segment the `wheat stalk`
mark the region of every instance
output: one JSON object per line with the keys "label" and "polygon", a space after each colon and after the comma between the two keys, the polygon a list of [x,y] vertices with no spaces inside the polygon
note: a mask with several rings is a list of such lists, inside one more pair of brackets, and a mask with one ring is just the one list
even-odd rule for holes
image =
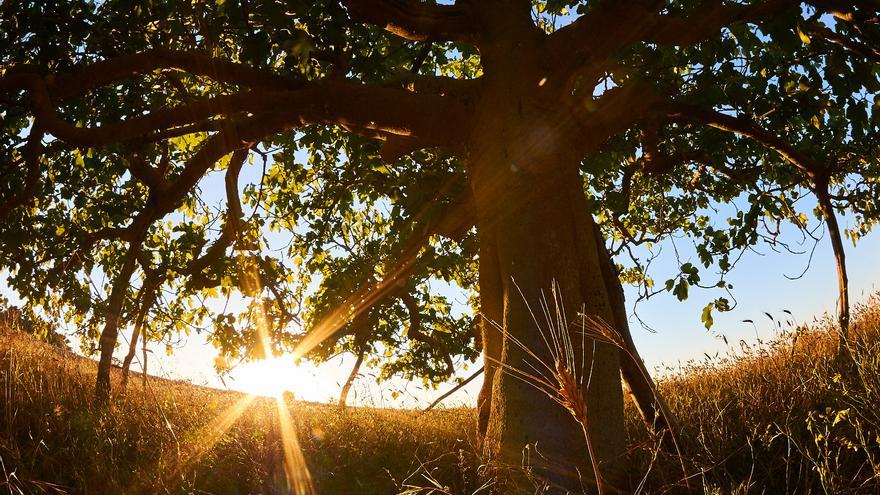
{"label": "wheat stalk", "polygon": [[588,405],[584,392],[589,389],[592,370],[592,358],[590,368],[586,374],[586,334],[581,331],[580,356],[572,342],[558,284],[554,281],[551,288],[553,308],[542,290],[539,303],[547,326],[541,324],[518,285],[513,282],[523,298],[549,354],[551,363],[540,357],[537,352],[515,337],[509,334],[497,323],[489,321],[502,332],[503,337],[523,351],[530,360],[523,360],[528,369],[521,369],[493,358],[487,357],[511,376],[537,389],[569,412],[582,428],[599,495],[605,495],[604,482],[590,433]]}
{"label": "wheat stalk", "polygon": [[[582,334],[595,340],[615,346],[626,354],[629,359],[638,362],[639,358],[635,356],[630,348],[626,343],[619,332],[598,315],[588,315],[582,311],[577,318]],[[671,414],[653,382],[647,374],[643,367],[639,365],[639,369],[649,387],[659,411],[663,415],[669,430],[670,438],[676,451],[687,487],[691,488],[689,483],[690,475],[685,465],[682,451],[676,434],[673,430],[673,420]]]}

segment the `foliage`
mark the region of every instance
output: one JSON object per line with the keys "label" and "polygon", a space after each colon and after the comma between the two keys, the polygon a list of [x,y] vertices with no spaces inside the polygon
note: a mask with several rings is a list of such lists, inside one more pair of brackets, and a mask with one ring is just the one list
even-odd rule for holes
{"label": "foliage", "polygon": [[[227,158],[210,167],[199,185],[148,226],[138,267],[124,297],[123,320],[133,324],[137,312],[146,312],[147,338],[168,343],[189,332],[206,332],[221,352],[220,366],[265,354],[260,331],[267,332],[274,352],[290,351],[323,314],[362,285],[382,276],[382,262],[401,248],[395,241],[414,235],[415,223],[438,213],[423,207],[425,199],[440,207],[446,194],[439,191],[448,173],[460,173],[460,164],[430,150],[391,164],[382,163],[376,143],[327,127],[309,127],[264,139],[245,163],[247,178],[240,186],[244,211],[237,239],[196,274],[187,268],[221,238],[225,219],[215,186],[229,166]],[[403,69],[471,77],[475,69],[470,55],[419,43],[401,43],[365,27],[350,27],[343,8],[334,2],[218,2],[187,5],[73,1],[48,5],[15,3],[2,11],[4,68],[26,63],[58,71],[115,54],[158,48],[166,50],[202,50],[215,56],[267,69],[295,81],[325,77],[334,69],[333,58],[320,62],[316,46],[326,55],[346,53],[349,74],[365,81],[383,80]],[[73,322],[87,354],[95,353],[114,284],[123,267],[128,243],[112,235],[151,204],[150,189],[128,170],[133,160],[161,168],[167,176],[179,175],[210,135],[201,131],[156,143],[133,143],[71,151],[62,146],[45,150],[39,199],[32,207],[18,209],[0,224],[2,266],[10,270],[9,284],[31,307],[56,321]],[[375,308],[360,322],[373,329],[366,342],[385,377],[398,373],[434,384],[449,378],[448,359],[475,359],[471,316],[454,313],[447,295],[430,289],[440,281],[473,288],[473,235],[457,243],[435,239],[403,290],[420,300],[423,329],[445,345],[441,350],[406,336],[410,314],[394,296]],[[180,72],[156,72],[65,101],[60,116],[80,126],[98,126],[123,116],[226,92],[230,86]],[[4,163],[16,164],[33,123],[21,109],[4,101],[2,113]],[[348,325],[310,356],[319,360],[346,351],[357,352],[356,332]],[[7,166],[0,187],[5,198],[14,193],[23,178]],[[141,307],[148,283],[159,284],[159,295],[151,307]],[[60,33],[45,24],[62,17],[76,19]]]}
{"label": "foliage", "polygon": [[[54,115],[33,111],[39,99],[30,86],[4,83],[0,108],[0,196],[7,212],[0,223],[0,268],[10,271],[9,284],[37,314],[76,325],[86,352],[93,353],[118,316],[126,328],[145,313],[145,337],[158,342],[194,331],[207,333],[223,355],[220,364],[294,349],[331,319],[334,327],[307,356],[317,360],[366,348],[384,377],[399,374],[436,384],[452,375],[451,360],[475,360],[474,318],[455,310],[445,286],[464,290],[476,309],[476,231],[436,232],[445,212],[469,193],[467,166],[457,146],[430,133],[426,142],[409,143],[394,112],[412,98],[418,110],[404,116],[412,128],[444,120],[442,128],[467,129],[450,108],[422,103],[454,100],[471,109],[485,69],[473,32],[445,37],[382,31],[382,9],[364,10],[364,2],[278,0],[198,2],[68,1],[48,3],[9,2],[0,12],[0,50],[5,82],[28,78],[45,83]],[[731,285],[724,279],[742,253],[760,242],[796,251],[780,237],[780,225],[788,222],[815,240],[810,214],[828,222],[837,210],[857,220],[845,233],[854,243],[878,222],[877,50],[880,31],[873,6],[815,2],[754,3],[670,1],[652,11],[642,1],[615,11],[608,2],[531,1],[531,14],[565,63],[555,68],[572,82],[563,100],[588,115],[622,121],[585,154],[582,163],[590,204],[616,254],[630,255],[620,270],[625,281],[641,286],[644,298],[665,290],[684,300],[695,286],[723,291],[701,315],[708,328],[714,312],[732,309]],[[692,239],[697,259],[680,259],[680,273],[658,285],[649,270],[653,246],[666,238]],[[652,28],[632,39],[613,29],[604,34],[611,48],[589,39],[591,23],[605,16],[620,20],[604,25],[646,25]],[[134,53],[162,63],[114,77],[117,61]],[[602,109],[628,89],[636,93],[623,116]],[[392,123],[347,114],[385,104],[375,112]],[[376,284],[386,291],[364,309],[359,302]],[[226,150],[232,127],[243,142]],[[811,194],[830,200],[830,208],[815,207]],[[412,264],[398,280],[392,280],[401,261]],[[226,199],[211,198],[223,177]],[[597,66],[583,56],[591,48],[599,51]],[[305,105],[293,93],[312,90]],[[436,5],[415,3],[430,13]]]}
{"label": "foliage", "polygon": [[[874,493],[880,484],[880,424],[875,405],[878,401],[880,313],[876,294],[856,310],[850,356],[842,359],[837,354],[836,343],[827,330],[834,322],[828,317],[809,326],[797,324],[790,314],[783,320],[767,321],[775,327],[776,338],[748,345],[744,342],[730,346],[726,355],[691,361],[661,383],[660,388],[683,426],[683,435],[689,440],[684,456],[706,493]],[[650,486],[677,483],[678,460],[664,455],[654,461],[656,442],[643,434],[644,428],[630,411],[628,427]]]}
{"label": "foliage", "polygon": [[30,308],[25,307],[24,311],[20,308],[9,304],[8,300],[0,295],[0,326],[29,334],[39,340],[63,349],[68,349],[69,343],[66,337],[61,333],[49,322],[29,311]]}

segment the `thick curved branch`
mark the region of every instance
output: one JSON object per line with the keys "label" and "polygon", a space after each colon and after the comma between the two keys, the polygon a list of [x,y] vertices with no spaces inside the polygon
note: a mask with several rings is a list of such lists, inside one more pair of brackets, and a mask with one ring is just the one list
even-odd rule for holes
{"label": "thick curved branch", "polygon": [[[201,121],[157,131],[137,139],[138,143],[146,143],[162,141],[190,134],[205,132],[217,132],[223,129],[223,119],[209,118]],[[245,118],[247,114],[238,114],[231,117],[234,118]]]}
{"label": "thick curved branch", "polygon": [[237,150],[249,148],[265,137],[286,130],[292,126],[287,115],[265,114],[250,118],[226,122],[224,130],[211,137],[201,146],[199,150],[187,163],[179,174],[168,181],[169,185],[157,195],[156,211],[158,215],[162,216],[176,209],[185,196],[198,182],[210,168],[226,155]]}
{"label": "thick curved branch", "polygon": [[758,142],[777,153],[782,158],[803,172],[814,182],[818,177],[824,173],[825,167],[802,153],[780,137],[765,129],[747,118],[727,115],[713,110],[708,110],[685,104],[673,104],[666,107],[669,118],[674,120],[697,123],[750,138]]}
{"label": "thick curved branch", "polygon": [[853,54],[868,60],[873,63],[880,64],[880,50],[859,41],[844,36],[820,24],[816,23],[806,28],[806,34],[811,37],[822,39],[828,42],[841,47]]}
{"label": "thick curved branch", "polygon": [[[238,176],[250,146],[267,135],[283,130],[285,124],[278,117],[269,115],[228,123],[225,130],[208,139],[177,176],[150,187],[150,198],[147,206],[136,214],[127,227],[108,227],[81,235],[78,252],[88,255],[95,243],[101,240],[121,240],[133,244],[139,244],[149,227],[158,219],[175,210],[209,168],[227,154],[233,153],[227,170],[226,187],[228,198],[227,218],[220,237],[203,256],[198,258],[185,267],[170,268],[178,274],[191,276],[196,283],[205,286],[211,282],[200,276],[205,268],[216,260],[236,237],[242,215],[238,189]],[[129,166],[145,174],[143,168],[149,166],[138,158],[132,158]],[[56,277],[66,268],[66,264],[59,264],[49,272],[48,280]],[[163,160],[158,168],[151,168],[150,174],[161,175],[167,165]]]}
{"label": "thick curved branch", "polygon": [[128,161],[128,168],[132,176],[140,182],[152,190],[158,191],[167,187],[167,182],[161,170],[148,164],[142,155],[136,154],[132,154]]}
{"label": "thick curved branch", "polygon": [[471,79],[460,79],[446,76],[428,75],[417,74],[411,71],[401,71],[398,75],[387,83],[388,86],[397,87],[402,87],[412,92],[431,94],[439,96],[451,96],[464,99],[472,98],[476,97],[481,83],[481,78]]}
{"label": "thick curved branch", "polygon": [[751,22],[759,22],[768,19],[784,10],[798,6],[800,2],[789,0],[773,0],[757,1],[747,5],[739,4],[726,4],[719,0],[704,0],[703,4],[692,14],[687,16],[663,15],[655,15],[651,20],[651,29],[643,36],[644,41],[665,45],[689,46],[710,38],[718,34],[722,28],[735,24]]}
{"label": "thick curved branch", "polygon": [[596,63],[624,47],[641,41],[658,44],[688,46],[710,38],[718,34],[723,27],[746,22],[757,22],[771,17],[788,8],[794,8],[800,3],[794,0],[773,0],[757,1],[750,4],[726,4],[719,0],[706,0],[692,14],[685,16],[659,13],[665,2],[641,0],[599,2],[597,6],[574,22],[550,35],[549,47],[553,52],[565,54],[571,66],[566,70],[577,73],[583,65]]}
{"label": "thick curved branch", "polygon": [[90,128],[77,127],[63,120],[58,114],[44,78],[32,74],[17,79],[19,89],[26,89],[30,95],[34,112],[47,132],[70,144],[86,147],[91,147],[137,139],[152,138],[150,134],[204,122],[217,115],[284,113],[289,126],[316,124],[349,126],[356,129],[367,129],[393,135],[411,136],[436,145],[459,142],[464,126],[451,126],[449,122],[466,122],[467,108],[457,99],[347,81],[330,80],[311,83],[300,89],[285,91],[247,91],[231,94],[197,99],[181,105],[156,111],[119,122]]}
{"label": "thick curved branch", "polygon": [[[186,72],[193,75],[207,77],[217,81],[241,86],[280,89],[296,89],[302,86],[302,81],[279,75],[267,70],[260,69],[218,58],[195,51],[179,51],[163,49],[152,49],[141,53],[122,55],[85,65],[81,67],[55,75],[46,76],[47,88],[53,98],[61,99],[79,95],[102,86],[136,76],[146,74],[163,69],[172,69]],[[8,70],[5,77],[0,78],[0,92],[21,85],[14,82],[14,78],[19,77],[43,76],[42,71],[32,66],[18,66]]]}
{"label": "thick curved branch", "polygon": [[[713,169],[738,184],[749,184],[757,180],[762,167],[732,168],[702,152],[693,150],[664,154],[660,152],[657,144],[656,135],[652,137],[643,132],[642,142],[643,155],[638,163],[644,172],[653,176],[666,175],[679,165],[696,164]],[[625,199],[629,197],[627,185],[628,181],[624,181]],[[626,170],[631,174],[632,168]]]}
{"label": "thick curved branch", "polygon": [[407,336],[413,340],[427,344],[441,356],[446,366],[446,373],[450,376],[454,374],[454,365],[451,357],[448,348],[443,341],[435,337],[424,332],[422,326],[421,309],[415,297],[407,291],[400,292],[399,298],[409,313],[409,326],[407,332]]}
{"label": "thick curved branch", "polygon": [[427,144],[419,140],[403,136],[385,135],[383,141],[384,141],[380,149],[380,156],[385,163],[393,163],[398,159],[413,152],[429,147]]}
{"label": "thick curved branch", "polygon": [[230,245],[234,243],[238,236],[243,216],[238,187],[238,182],[241,169],[249,153],[248,148],[242,148],[235,151],[231,157],[225,177],[225,186],[227,201],[226,217],[219,237],[209,248],[205,254],[189,263],[185,269],[185,273],[191,275],[200,273],[219,259]]}
{"label": "thick curved branch", "polygon": [[378,26],[402,38],[415,41],[456,41],[472,43],[477,39],[478,29],[473,15],[465,5],[441,5],[426,3],[419,0],[342,0],[353,20]]}
{"label": "thick curved branch", "polygon": [[579,154],[588,155],[598,150],[609,137],[624,131],[645,118],[654,111],[658,99],[651,84],[638,80],[634,80],[624,85],[608,90],[599,97],[588,96],[588,103],[581,102],[572,107],[572,111],[578,123],[579,134],[577,141],[570,144],[577,147]]}

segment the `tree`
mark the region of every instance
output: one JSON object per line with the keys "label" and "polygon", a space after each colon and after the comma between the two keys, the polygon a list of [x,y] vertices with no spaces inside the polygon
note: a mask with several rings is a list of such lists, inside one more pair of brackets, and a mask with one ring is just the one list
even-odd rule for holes
{"label": "tree", "polygon": [[[870,98],[876,91],[877,6],[870,1],[854,5],[833,0],[726,2],[460,0],[449,5],[414,0],[272,1],[145,5],[121,1],[73,2],[50,6],[11,2],[3,10],[3,122],[2,243],[12,285],[32,303],[78,323],[93,343],[101,326],[98,398],[109,398],[109,369],[121,322],[142,320],[151,311],[147,329],[157,339],[211,323],[210,336],[227,359],[288,349],[320,360],[338,352],[371,353],[385,375],[396,373],[438,384],[454,372],[454,359],[475,359],[474,330],[479,326],[487,379],[478,404],[486,451],[504,462],[519,464],[525,446],[540,447],[531,460],[543,477],[566,488],[581,485],[577,473],[592,473],[576,423],[548,397],[503,370],[526,368],[533,358],[551,360],[532,315],[546,291],[557,286],[562,314],[584,313],[610,322],[632,347],[619,280],[656,290],[638,255],[631,267],[615,266],[610,254],[680,232],[692,235],[702,268],[722,274],[713,287],[730,290],[724,279],[739,252],[774,234],[766,219],[807,225],[796,204],[804,186],[817,196],[843,268],[843,249],[834,209],[849,209],[861,220],[849,235],[862,235],[876,223],[877,123]],[[625,477],[621,370],[648,421],[661,421],[642,363],[608,344],[573,338],[591,373],[587,391],[591,430],[605,483],[618,486]],[[478,318],[453,314],[450,303],[430,288],[437,279],[478,291]],[[215,212],[203,200],[199,184],[225,169],[226,213]],[[662,287],[683,299],[701,280],[699,267],[689,262]],[[706,209],[745,196],[749,208],[731,215],[727,227],[715,228]],[[264,157],[262,177],[241,196],[240,171],[255,155]],[[241,314],[211,315],[206,297],[244,300]],[[283,258],[270,256],[277,230],[291,233]],[[730,301],[720,296],[703,314],[729,309]],[[90,275],[106,276],[106,287],[91,288]],[[164,285],[176,299],[148,296]]]}

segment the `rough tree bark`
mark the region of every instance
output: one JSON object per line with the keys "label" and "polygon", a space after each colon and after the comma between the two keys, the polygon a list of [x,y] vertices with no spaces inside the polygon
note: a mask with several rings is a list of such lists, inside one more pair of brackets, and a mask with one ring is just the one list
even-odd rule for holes
{"label": "rough tree bark", "polygon": [[626,349],[621,349],[621,375],[634,402],[641,416],[649,428],[658,434],[667,434],[672,440],[676,449],[681,445],[680,428],[674,415],[659,392],[642,360],[633,340],[626,312],[624,292],[616,269],[599,230],[595,227],[597,250],[601,257],[602,272],[608,294],[611,299],[615,315],[612,323],[626,345]]}
{"label": "rough tree bark", "polygon": [[487,225],[480,229],[479,280],[480,308],[480,321],[482,336],[482,344],[484,359],[484,380],[479,393],[477,402],[478,418],[478,429],[481,440],[486,437],[491,408],[492,391],[502,355],[502,335],[501,330],[503,323],[503,291],[495,239]]}
{"label": "rough tree bark", "polygon": [[[497,80],[498,88],[486,89],[476,111],[477,122],[470,146],[469,172],[481,235],[481,254],[494,251],[498,268],[482,266],[493,261],[490,253],[481,258],[481,299],[486,313],[497,313],[494,283],[500,285],[502,338],[500,360],[504,367],[528,371],[533,359],[511,339],[515,339],[552,366],[553,361],[531,312],[540,313],[538,305],[554,284],[559,287],[564,312],[572,319],[582,310],[614,322],[613,302],[607,291],[595,238],[596,234],[578,168],[580,160],[570,139],[575,139],[570,117],[546,111],[552,106],[525,96],[512,72]],[[485,451],[501,465],[519,466],[525,459],[536,474],[562,489],[581,490],[593,477],[583,432],[571,415],[542,392],[501,370],[486,375],[492,387],[488,418],[481,418],[486,424]],[[607,484],[619,486],[624,477],[624,436],[622,392],[618,349],[588,340],[574,353],[584,356],[584,371],[592,375],[585,393],[591,425],[589,432],[602,466],[601,472]],[[487,328],[487,355],[492,354],[491,328]],[[484,389],[480,399],[485,403],[488,392]],[[570,339],[580,347],[581,337]],[[531,94],[534,81],[527,82]],[[487,359],[487,371],[494,363]]]}
{"label": "rough tree bark", "polygon": [[[599,229],[594,226],[596,249],[599,254],[603,279],[614,311],[613,324],[626,345],[626,349],[620,349],[621,376],[646,426],[668,440],[662,445],[672,452],[681,446],[680,428],[674,415],[659,392],[643,362],[632,338],[626,313],[623,289],[612,258],[608,252]],[[492,390],[501,356],[503,297],[498,270],[498,261],[493,239],[484,227],[482,237],[480,257],[480,289],[484,360],[486,372],[478,398],[478,430],[481,439],[485,438],[491,407]],[[592,217],[588,222],[593,223]]]}
{"label": "rough tree bark", "polygon": [[[591,224],[580,181],[576,175],[555,183],[559,195],[540,202],[528,201],[511,208],[511,213],[498,219],[496,226],[503,299],[503,331],[516,339],[552,366],[553,361],[532,317],[532,311],[537,312],[542,298],[555,283],[559,285],[565,313],[573,317],[582,309],[612,322],[614,312],[602,278],[598,254],[592,241]],[[530,463],[551,482],[567,489],[581,489],[580,473],[591,473],[585,442],[579,426],[567,411],[555,404],[543,393],[503,372],[495,372],[488,423],[486,449],[503,463],[522,463],[524,448],[530,448]],[[624,438],[621,384],[617,349],[607,344],[587,344],[575,353],[585,355],[584,371],[592,375],[586,394],[591,427],[590,433],[603,466],[602,474],[610,484],[619,484],[623,477]],[[523,349],[506,338],[502,343],[502,364],[528,372],[531,360]],[[522,194],[531,181],[510,184]],[[580,339],[573,336],[572,341],[580,344]]]}

